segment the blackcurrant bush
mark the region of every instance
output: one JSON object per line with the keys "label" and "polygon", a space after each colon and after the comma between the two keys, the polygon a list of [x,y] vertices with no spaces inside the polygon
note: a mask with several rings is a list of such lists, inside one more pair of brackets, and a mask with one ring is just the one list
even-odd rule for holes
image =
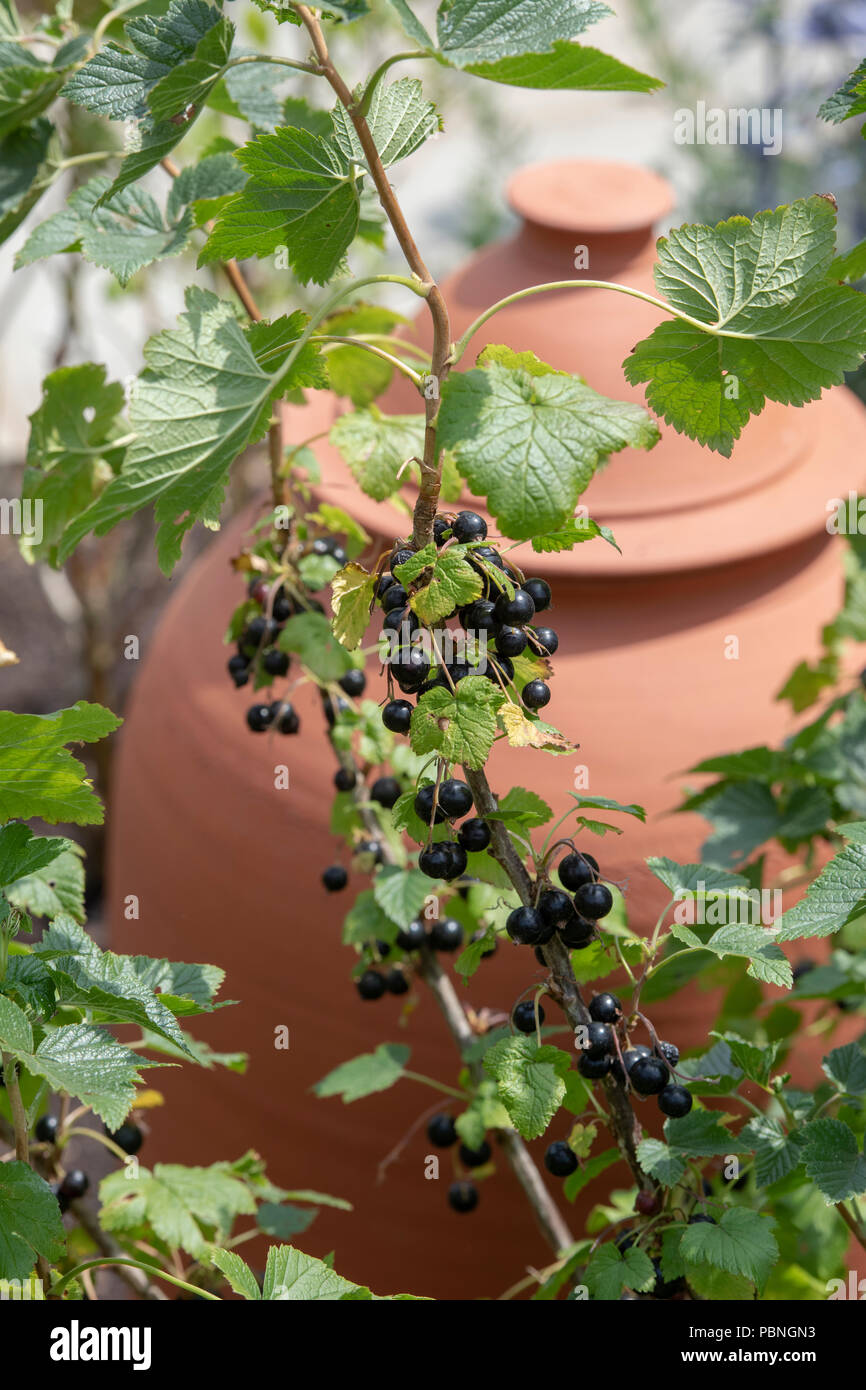
{"label": "blackcurrant bush", "polygon": [[488,847],[491,841],[491,832],[489,826],[482,818],[472,818],[463,822],[458,831],[458,839],[463,848],[468,852],[482,852]]}
{"label": "blackcurrant bush", "polygon": [[436,789],[434,784],[426,784],[419,789],[415,797],[413,805],[416,815],[428,826],[432,820],[434,824],[441,823],[448,819],[447,813],[441,805],[437,805],[434,816],[434,804],[436,797]]}
{"label": "blackcurrant bush", "polygon": [[271,705],[257,704],[250,707],[247,711],[246,718],[249,728],[255,732],[265,732],[273,721],[274,715]]}
{"label": "blackcurrant bush", "polygon": [[361,697],[366,687],[366,677],[364,671],[359,668],[352,668],[341,677],[338,683],[341,689],[348,695],[354,697]]}
{"label": "blackcurrant bush", "polygon": [[[534,1003],[530,1000],[525,1000],[516,1005],[512,1014],[512,1021],[517,1031],[526,1034],[530,1034],[536,1032],[536,1013]],[[537,1010],[538,1016],[538,1026],[543,1025],[545,1018],[545,1010],[539,1005]]]}
{"label": "blackcurrant bush", "polygon": [[596,921],[604,917],[610,912],[613,905],[613,897],[606,885],[599,883],[588,883],[580,887],[576,892],[574,898],[575,906],[579,914],[589,920]]}
{"label": "blackcurrant bush", "polygon": [[279,677],[283,676],[288,672],[290,661],[289,654],[275,648],[271,648],[263,653],[262,662],[265,671],[272,676]]}
{"label": "blackcurrant bush", "polygon": [[240,688],[247,684],[249,679],[249,664],[246,658],[239,654],[235,654],[229,660],[227,664],[227,669],[236,687]]}
{"label": "blackcurrant bush", "polygon": [[550,587],[542,578],[529,578],[522,585],[523,590],[529,594],[533,601],[536,612],[540,612],[550,607],[552,595]]}
{"label": "blackcurrant bush", "polygon": [[596,861],[590,856],[577,852],[573,852],[565,857],[560,863],[558,869],[559,878],[564,887],[572,892],[588,883],[594,882],[598,869]]}
{"label": "blackcurrant bush", "polygon": [[382,712],[382,722],[389,731],[400,734],[408,734],[410,729],[412,709],[412,705],[406,700],[392,700],[385,705]]}
{"label": "blackcurrant bush", "polygon": [[328,892],[335,892],[340,891],[345,888],[348,882],[348,874],[345,868],[341,865],[332,865],[325,869],[322,875],[322,883]]}
{"label": "blackcurrant bush", "polygon": [[386,776],[377,779],[373,784],[370,790],[370,799],[386,809],[392,809],[401,794],[401,785],[395,777]]}
{"label": "blackcurrant bush", "polygon": [[587,1040],[583,1052],[590,1057],[600,1057],[612,1051],[613,1047],[613,1032],[609,1024],[597,1022],[591,1022],[587,1027]]}
{"label": "blackcurrant bush", "polygon": [[593,997],[589,1005],[589,1012],[592,1019],[599,1022],[616,1023],[622,1015],[622,1007],[618,998],[610,993],[603,993]]}
{"label": "blackcurrant bush", "polygon": [[431,929],[429,939],[431,947],[435,950],[442,952],[452,952],[458,949],[462,945],[464,936],[462,925],[455,918],[447,918],[435,923]]}
{"label": "blackcurrant bush", "polygon": [[520,627],[529,622],[535,613],[535,605],[529,593],[519,588],[515,590],[513,598],[509,598],[506,592],[501,593],[495,602],[494,611],[497,622],[503,625]]}
{"label": "blackcurrant bush", "polygon": [[405,973],[401,969],[393,968],[386,973],[385,980],[386,989],[391,993],[395,995],[402,995],[408,992],[410,987],[409,981]]}
{"label": "blackcurrant bush", "polygon": [[582,1055],[578,1063],[578,1070],[585,1079],[601,1079],[610,1071],[612,1060],[608,1054],[597,1058]]}
{"label": "blackcurrant bush", "polygon": [[401,608],[405,607],[408,601],[408,594],[406,590],[399,582],[394,582],[385,592],[381,600],[382,606],[385,612],[389,613]]}
{"label": "blackcurrant bush", "polygon": [[355,983],[361,999],[369,1001],[380,999],[385,992],[386,982],[384,976],[379,972],[372,970],[366,970]]}
{"label": "blackcurrant bush", "polygon": [[491,1147],[485,1139],[477,1150],[469,1148],[466,1144],[461,1144],[459,1151],[460,1160],[466,1167],[475,1168],[484,1166],[491,1158]]}
{"label": "blackcurrant bush", "polygon": [[658,1104],[660,1109],[666,1116],[678,1118],[687,1115],[693,1107],[693,1096],[683,1087],[676,1084],[667,1084],[658,1094]]}
{"label": "blackcurrant bush", "polygon": [[551,692],[549,687],[544,681],[536,679],[529,682],[522,689],[521,696],[524,706],[530,710],[537,710],[545,707],[551,699]]}
{"label": "blackcurrant bush", "polygon": [[569,922],[574,916],[574,907],[570,897],[566,892],[556,889],[550,889],[542,892],[538,900],[538,910],[543,920],[557,927]]}
{"label": "blackcurrant bush", "polygon": [[466,783],[454,778],[444,780],[440,785],[438,796],[439,806],[450,819],[466,816],[472,808],[473,804],[472,794]]}
{"label": "blackcurrant bush", "polygon": [[657,1045],[658,1051],[671,1067],[676,1067],[680,1058],[679,1048],[675,1044],[664,1041],[659,1041]]}
{"label": "blackcurrant bush", "polygon": [[40,1142],[52,1144],[55,1142],[59,1123],[57,1117],[50,1115],[43,1115],[37,1122],[35,1128],[35,1137]]}
{"label": "blackcurrant bush", "polygon": [[300,726],[300,718],[290,703],[284,702],[277,702],[270,706],[276,722],[276,727],[278,732],[285,735],[292,735],[298,733]]}
{"label": "blackcurrant bush", "polygon": [[497,625],[494,613],[494,603],[480,598],[459,611],[459,617],[461,624],[465,630],[475,632],[490,631]]}
{"label": "blackcurrant bush", "polygon": [[554,1176],[563,1178],[568,1176],[577,1169],[578,1163],[576,1155],[567,1143],[563,1141],[554,1141],[547,1149],[544,1156],[544,1164],[548,1171]]}
{"label": "blackcurrant bush", "polygon": [[466,543],[485,540],[487,533],[487,525],[483,518],[473,511],[463,510],[458,513],[451,524],[452,535],[459,543]]}
{"label": "blackcurrant bush", "polygon": [[357,785],[357,773],[352,769],[341,767],[334,775],[334,785],[338,791],[345,793],[352,791]]}
{"label": "blackcurrant bush", "polygon": [[496,633],[495,642],[497,653],[512,658],[521,654],[527,646],[527,637],[521,628],[510,626],[501,626]]}
{"label": "blackcurrant bush", "polygon": [[419,949],[426,943],[426,930],[422,921],[415,919],[397,932],[396,943],[403,951],[413,951]]}
{"label": "blackcurrant bush", "polygon": [[453,1117],[443,1112],[432,1117],[427,1126],[427,1136],[431,1144],[436,1147],[445,1148],[452,1146],[457,1141],[457,1133]]}
{"label": "blackcurrant bush", "polygon": [[130,1155],[136,1154],[140,1149],[144,1140],[144,1136],[139,1126],[133,1122],[127,1121],[116,1130],[112,1132],[106,1124],[105,1131],[109,1138],[126,1153]]}
{"label": "blackcurrant bush", "polygon": [[539,626],[531,629],[536,643],[543,649],[543,654],[552,656],[558,650],[559,642],[558,634],[551,628],[543,626]]}
{"label": "blackcurrant bush", "polygon": [[638,1093],[644,1095],[657,1095],[666,1087],[669,1077],[669,1071],[664,1062],[657,1058],[651,1056],[638,1058],[631,1066],[628,1073],[631,1084]]}
{"label": "blackcurrant bush", "polygon": [[59,1186],[59,1194],[70,1201],[82,1196],[89,1187],[89,1178],[82,1170],[74,1169],[66,1173]]}
{"label": "blackcurrant bush", "polygon": [[449,1188],[448,1197],[449,1203],[453,1210],[460,1213],[469,1213],[477,1207],[479,1199],[479,1192],[474,1183],[467,1181],[453,1183]]}
{"label": "blackcurrant bush", "polygon": [[555,930],[554,924],[545,920],[539,911],[531,907],[521,906],[511,911],[506,921],[506,929],[512,940],[522,945],[539,946],[550,940]]}

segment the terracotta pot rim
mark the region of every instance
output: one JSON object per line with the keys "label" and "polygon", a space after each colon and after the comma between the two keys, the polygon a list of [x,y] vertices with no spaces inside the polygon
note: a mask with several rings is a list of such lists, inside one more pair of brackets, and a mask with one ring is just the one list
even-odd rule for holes
{"label": "terracotta pot rim", "polygon": [[673,187],[662,176],[642,166],[619,161],[566,159],[558,161],[544,161],[523,168],[511,177],[506,188],[506,198],[513,211],[528,223],[559,231],[611,234],[649,230],[673,210],[676,201]]}

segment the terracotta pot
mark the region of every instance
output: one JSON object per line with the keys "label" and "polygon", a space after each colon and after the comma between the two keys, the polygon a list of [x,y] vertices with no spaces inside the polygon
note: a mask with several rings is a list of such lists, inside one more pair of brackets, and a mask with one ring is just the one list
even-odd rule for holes
{"label": "terracotta pot", "polygon": [[[362,1004],[347,982],[347,955],[337,944],[349,896],[326,897],[318,873],[335,855],[328,824],[332,766],[314,699],[301,696],[303,737],[276,743],[249,735],[242,716],[249,698],[226,682],[221,637],[238,590],[227,561],[242,543],[249,515],[234,522],[189,575],[168,606],[139,677],[122,738],[110,822],[110,899],[115,949],[218,962],[227,969],[227,995],[243,1002],[199,1023],[197,1031],[217,1049],[250,1051],[249,1076],[188,1068],[154,1075],[170,1106],[157,1120],[146,1159],[205,1162],[254,1146],[268,1158],[276,1182],[334,1192],[355,1202],[354,1216],[326,1212],[301,1240],[314,1253],[336,1248],[339,1269],[385,1292],[400,1289],[452,1298],[495,1295],[547,1255],[506,1164],[484,1188],[478,1212],[465,1221],[449,1212],[444,1195],[451,1155],[443,1155],[441,1183],[425,1181],[423,1129],[377,1186],[376,1167],[435,1097],[409,1083],[350,1107],[313,1098],[309,1089],[328,1069],[388,1039],[412,1044],[414,1069],[449,1081],[455,1073],[453,1050],[428,997],[405,1019],[396,1000]],[[840,389],[802,411],[769,407],[750,425],[729,462],[666,430],[654,452],[619,454],[591,485],[586,498],[593,516],[613,527],[624,556],[597,541],[563,556],[526,556],[525,565],[555,582],[554,624],[561,638],[550,718],[581,746],[573,757],[557,758],[497,747],[490,773],[495,790],[530,784],[561,814],[581,768],[589,769],[589,792],[646,805],[649,819],[593,845],[607,875],[625,885],[633,922],[644,929],[654,921],[664,895],[641,863],[649,852],[694,862],[707,827],[697,816],[660,819],[678,800],[678,771],[709,755],[778,739],[790,730],[787,709],[773,698],[795,661],[815,653],[821,627],[837,611],[842,591],[841,556],[824,529],[826,499],[862,484],[865,411],[855,397]],[[571,277],[575,245],[589,246],[589,275],[651,289],[652,223],[670,208],[670,189],[655,175],[621,166],[566,164],[525,171],[510,186],[511,203],[526,218],[516,237],[483,251],[445,283],[457,336],[489,302],[531,283]],[[630,397],[619,363],[660,316],[637,300],[586,289],[531,299],[502,312],[476,339],[527,348],[613,396]],[[405,517],[360,495],[333,450],[321,447],[322,497],[349,506],[383,547],[405,531]],[[467,1004],[506,1009],[540,972],[525,952],[503,946],[465,990]],[[688,1048],[704,1041],[715,1001],[694,989],[652,1010],[660,1032]],[[299,440],[325,428],[342,405],[319,395],[304,413],[289,412]],[[418,403],[400,382],[388,396],[386,409],[415,411]],[[274,790],[274,764],[289,760],[290,791]],[[140,896],[140,920],[126,921],[121,904],[130,892]],[[290,1050],[275,1050],[274,1030],[283,1023],[291,1030]]]}

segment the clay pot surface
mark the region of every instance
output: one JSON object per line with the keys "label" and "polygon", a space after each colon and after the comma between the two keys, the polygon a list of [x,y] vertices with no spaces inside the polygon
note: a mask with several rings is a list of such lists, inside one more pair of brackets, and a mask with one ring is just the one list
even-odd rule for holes
{"label": "clay pot surface", "polygon": [[[140,673],[121,740],[110,821],[109,901],[115,949],[221,964],[227,971],[225,995],[242,1002],[192,1025],[215,1049],[250,1052],[249,1076],[190,1067],[152,1074],[168,1101],[142,1159],[205,1163],[254,1147],[267,1157],[275,1182],[327,1191],[354,1202],[352,1216],[326,1210],[298,1243],[314,1254],[336,1249],[339,1270],[383,1293],[403,1290],[448,1298],[495,1296],[549,1256],[504,1159],[472,1216],[458,1217],[446,1205],[452,1155],[441,1153],[438,1183],[423,1176],[429,1145],[422,1125],[379,1184],[376,1168],[436,1098],[411,1082],[350,1106],[313,1096],[310,1087],[333,1067],[388,1040],[412,1045],[411,1068],[451,1083],[456,1073],[454,1049],[423,986],[415,1009],[403,1016],[399,999],[362,1003],[348,980],[349,953],[339,946],[342,917],[365,880],[353,878],[348,894],[327,896],[318,881],[322,869],[341,855],[328,831],[333,763],[316,697],[300,692],[301,736],[251,735],[243,718],[251,697],[227,681],[222,636],[240,587],[227,562],[244,542],[251,513],[231,523],[173,596]],[[729,462],[666,430],[655,451],[617,455],[585,494],[592,516],[613,528],[624,557],[598,540],[560,556],[534,556],[527,545],[513,556],[555,585],[551,623],[561,635],[549,716],[579,747],[564,758],[497,747],[489,769],[493,788],[530,785],[561,815],[576,787],[647,807],[647,824],[623,819],[624,834],[588,843],[608,877],[624,885],[634,925],[651,927],[665,896],[641,861],[649,853],[694,863],[707,826],[698,816],[664,816],[678,802],[683,770],[704,757],[783,738],[792,728],[789,712],[773,698],[797,659],[816,655],[821,627],[837,611],[842,595],[841,555],[824,530],[827,500],[862,484],[864,410],[841,389],[802,411],[768,407],[748,428]],[[670,207],[670,191],[654,174],[608,166],[570,166],[526,171],[511,184],[511,200],[529,219],[515,238],[485,250],[444,283],[457,335],[491,301],[533,282],[573,277],[574,245],[590,246],[589,275],[652,290],[652,222]],[[620,362],[662,316],[634,299],[586,289],[528,300],[503,312],[473,341],[473,354],[489,341],[533,350],[559,368],[581,372],[598,391],[640,399],[623,381]],[[505,1010],[542,972],[530,953],[504,944],[460,993],[469,1005]],[[383,550],[406,529],[405,516],[360,495],[333,449],[316,447],[323,473],[321,497],[352,509]],[[686,1048],[704,1044],[720,996],[696,987],[651,1009],[659,1033]],[[343,405],[319,394],[306,412],[288,412],[298,441],[325,427]],[[382,408],[417,411],[418,400],[398,382]],[[126,921],[122,901],[131,892],[140,898],[140,920]],[[275,766],[290,769],[290,789],[275,789]],[[369,667],[369,695],[384,698],[385,686]],[[569,1132],[566,1116],[534,1150]],[[289,1050],[274,1047],[279,1026],[290,1029]],[[816,1047],[797,1061],[815,1074]],[[605,1194],[590,1188],[583,1207]]]}

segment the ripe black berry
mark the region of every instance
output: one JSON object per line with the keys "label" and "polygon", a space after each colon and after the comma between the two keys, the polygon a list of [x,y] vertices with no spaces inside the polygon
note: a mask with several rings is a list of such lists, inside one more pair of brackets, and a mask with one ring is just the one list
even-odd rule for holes
{"label": "ripe black berry", "polygon": [[407,700],[394,700],[388,702],[384,707],[382,713],[382,722],[389,731],[400,734],[408,734],[410,729],[412,706]]}
{"label": "ripe black berry", "polygon": [[451,881],[462,876],[465,872],[467,867],[467,855],[463,846],[455,842],[445,841],[444,845],[449,855],[449,868],[446,877],[447,881]]}
{"label": "ripe black berry", "polygon": [[326,868],[322,875],[322,882],[325,888],[329,892],[335,892],[340,891],[345,888],[348,882],[348,875],[346,869],[340,865],[333,865]]}
{"label": "ripe black berry", "polygon": [[50,1115],[43,1115],[37,1122],[35,1128],[35,1137],[40,1142],[53,1144],[56,1138],[59,1124],[57,1117]]}
{"label": "ripe black berry", "polygon": [[298,733],[300,726],[300,718],[290,703],[284,702],[276,702],[270,707],[276,721],[276,728],[279,733],[286,735],[292,735]]}
{"label": "ripe black berry", "polygon": [[354,770],[342,767],[335,773],[333,781],[337,790],[344,793],[352,791],[357,784],[357,776]]}
{"label": "ripe black berry", "polygon": [[397,546],[392,552],[389,561],[389,568],[392,572],[399,566],[407,562],[412,559],[415,553],[411,548],[403,546]]}
{"label": "ripe black berry", "polygon": [[[517,1031],[526,1034],[534,1033],[536,1029],[535,1007],[532,1001],[526,1000],[516,1004],[512,1014],[512,1021]],[[537,1010],[539,1027],[544,1023],[545,1015],[544,1009],[539,1005]]]}
{"label": "ripe black berry", "polygon": [[419,648],[413,648],[405,654],[403,660],[391,664],[390,670],[392,675],[402,690],[410,693],[418,687],[427,677],[430,667],[429,658]]}
{"label": "ripe black berry", "polygon": [[431,947],[435,950],[443,952],[452,952],[456,950],[462,945],[464,935],[462,925],[455,918],[447,918],[435,923],[431,929],[429,939]]}
{"label": "ripe black berry", "polygon": [[580,887],[575,894],[574,900],[578,913],[589,920],[596,921],[606,916],[610,911],[613,905],[613,897],[606,885],[598,883],[588,883]]}
{"label": "ripe black berry", "polygon": [[445,843],[438,843],[422,851],[419,855],[418,866],[421,871],[430,878],[446,880],[451,868],[451,856]]}
{"label": "ripe black berry", "polygon": [[596,938],[595,925],[573,912],[573,916],[559,929],[562,941],[570,949],[582,950],[588,947]]}
{"label": "ripe black berry", "polygon": [[405,951],[411,951],[419,949],[423,946],[426,940],[426,931],[422,921],[415,919],[406,926],[398,931],[396,939],[396,944]]}
{"label": "ripe black berry", "polygon": [[59,1186],[59,1195],[70,1201],[83,1195],[89,1187],[89,1178],[82,1170],[74,1169],[66,1173]]}
{"label": "ripe black berry", "polygon": [[290,598],[281,590],[275,597],[272,611],[274,620],[281,623],[285,621],[292,615],[294,606]]}
{"label": "ripe black berry", "polygon": [[434,541],[438,548],[443,544],[451,528],[451,524],[445,517],[438,516],[434,518],[433,528]]}
{"label": "ripe black berry", "polygon": [[419,620],[412,610],[405,607],[401,607],[388,612],[383,619],[382,632],[391,632],[400,633],[402,626],[407,623],[410,636],[419,629]]}
{"label": "ripe black berry", "polygon": [[551,924],[554,928],[569,922],[574,916],[574,909],[571,899],[568,894],[561,890],[551,889],[541,893],[538,902],[538,910],[544,921]]}
{"label": "ripe black berry", "polygon": [[473,1211],[478,1206],[479,1196],[477,1188],[473,1182],[464,1181],[454,1183],[450,1186],[448,1194],[448,1201],[453,1210],[460,1213],[467,1213]]}
{"label": "ripe black berry", "polygon": [[501,570],[505,571],[507,567],[503,558],[493,546],[479,546],[473,553],[471,559],[483,559]]}
{"label": "ripe black berry", "polygon": [[484,674],[497,685],[501,683],[508,684],[514,680],[514,668],[510,659],[502,656],[491,657],[488,653],[487,668]]}
{"label": "ripe black berry", "polygon": [[545,707],[551,699],[551,692],[549,687],[543,680],[532,680],[523,687],[521,697],[524,705],[527,709],[536,710]]}
{"label": "ripe black berry", "polygon": [[632,1065],[641,1058],[653,1056],[650,1048],[642,1044],[639,1044],[629,1049],[623,1054],[623,1060],[627,1072],[630,1072]]}
{"label": "ripe black berry", "polygon": [[458,513],[451,524],[452,535],[459,543],[466,543],[485,540],[487,533],[487,525],[483,518],[473,511],[463,510]]}
{"label": "ripe black berry", "polygon": [[714,1218],[704,1213],[694,1213],[688,1219],[688,1224],[716,1224]]}
{"label": "ripe black berry", "polygon": [[510,626],[502,626],[497,631],[495,640],[496,650],[499,654],[512,658],[521,654],[527,646],[527,637],[521,628]]}
{"label": "ripe black berry", "polygon": [[535,605],[529,593],[519,588],[515,590],[513,598],[509,598],[506,592],[501,593],[495,602],[494,611],[497,622],[503,625],[520,627],[529,622],[535,613]]}
{"label": "ripe black berry", "polygon": [[631,1066],[628,1073],[631,1084],[638,1093],[644,1095],[657,1095],[666,1087],[669,1077],[668,1069],[664,1062],[657,1058],[651,1056],[638,1058]]}
{"label": "ripe black berry", "polygon": [[536,612],[541,612],[550,606],[552,595],[550,587],[542,578],[529,578],[523,584],[523,590],[529,594],[533,601]]}
{"label": "ripe black berry", "polygon": [[420,788],[415,797],[413,805],[416,814],[427,826],[432,822],[438,824],[448,819],[447,813],[441,805],[437,805],[434,816],[434,802],[436,798],[436,789],[434,784],[427,784]]}
{"label": "ripe black berry", "polygon": [[459,617],[461,624],[465,630],[477,632],[491,630],[497,625],[494,613],[494,605],[491,601],[480,599],[460,610]]}
{"label": "ripe black berry", "polygon": [[126,1121],[115,1131],[110,1130],[106,1124],[105,1129],[106,1133],[110,1139],[127,1154],[132,1155],[138,1152],[142,1145],[144,1137],[142,1132],[138,1125],[130,1121]]}
{"label": "ripe black berry", "polygon": [[545,654],[552,655],[558,650],[559,642],[558,634],[552,628],[541,626],[530,629],[534,636],[536,644],[543,648]]}
{"label": "ripe black berry", "polygon": [[403,995],[409,991],[410,985],[408,978],[402,970],[393,968],[387,972],[385,979],[385,984],[387,991],[395,995]]}
{"label": "ripe black berry", "polygon": [[573,852],[565,857],[560,863],[558,869],[559,878],[565,888],[573,892],[585,885],[594,881],[598,870],[598,865],[592,857],[578,852]]}
{"label": "ripe black berry", "polygon": [[289,669],[290,659],[288,653],[283,652],[276,648],[271,648],[263,653],[262,662],[265,671],[272,676],[279,677],[284,676]]}
{"label": "ripe black berry", "polygon": [[486,1139],[476,1151],[461,1143],[459,1151],[460,1160],[467,1167],[472,1168],[483,1167],[491,1158],[491,1149]]}
{"label": "ripe black berry", "polygon": [[278,625],[274,620],[260,616],[256,616],[249,622],[240,639],[241,646],[257,648],[261,645],[268,645],[274,641],[278,633]]}
{"label": "ripe black berry", "polygon": [[608,1054],[597,1058],[582,1055],[578,1063],[578,1072],[587,1079],[601,1079],[611,1070],[612,1059]]}
{"label": "ripe black berry", "polygon": [[676,1067],[679,1061],[680,1055],[679,1049],[675,1044],[664,1041],[659,1041],[657,1045],[659,1052],[665,1060],[669,1063],[671,1067]]}
{"label": "ripe black berry", "polygon": [[377,598],[382,598],[387,590],[397,582],[391,573],[383,573],[378,580],[375,589],[375,594]]}
{"label": "ripe black berry", "polygon": [[229,660],[227,664],[227,669],[236,687],[240,688],[247,684],[249,677],[249,664],[246,658],[240,654],[235,654]]}
{"label": "ripe black berry", "polygon": [[453,1117],[443,1112],[432,1117],[427,1126],[427,1135],[430,1143],[437,1147],[444,1148],[452,1146],[457,1141],[457,1133]]}
{"label": "ripe black berry", "polygon": [[622,1007],[618,998],[610,993],[603,993],[593,997],[589,1005],[589,1011],[591,1018],[595,1021],[607,1023],[616,1023],[622,1014]]}
{"label": "ripe black berry", "polygon": [[661,1111],[669,1117],[683,1117],[689,1113],[693,1104],[693,1099],[690,1093],[682,1086],[675,1084],[668,1084],[658,1094],[658,1104]]}
{"label": "ripe black berry", "polygon": [[592,1022],[587,1027],[587,1041],[584,1049],[585,1055],[593,1058],[603,1056],[613,1049],[613,1032],[609,1024],[598,1022]]}
{"label": "ripe black berry", "polygon": [[483,819],[477,818],[472,818],[463,822],[458,832],[458,839],[463,848],[468,852],[482,852],[488,847],[491,841],[491,832],[489,827]]}
{"label": "ripe black berry", "polygon": [[362,695],[366,686],[366,677],[364,671],[359,668],[353,668],[344,674],[338,683],[341,689],[349,696],[358,697]]}
{"label": "ripe black berry", "polygon": [[386,990],[386,981],[382,974],[373,970],[366,970],[355,983],[361,999],[370,1001],[380,999]]}
{"label": "ripe black berry", "polygon": [[547,1149],[544,1156],[544,1164],[548,1171],[554,1176],[563,1178],[568,1176],[576,1170],[578,1162],[576,1155],[567,1143],[563,1141],[554,1141]]}
{"label": "ripe black berry", "polygon": [[274,715],[271,705],[257,704],[250,707],[247,711],[246,718],[249,728],[255,732],[265,732],[273,721]]}
{"label": "ripe black berry", "polygon": [[506,921],[506,929],[510,938],[519,944],[535,946],[542,945],[551,939],[555,929],[554,924],[544,919],[540,912],[531,907],[521,906],[511,911]]}
{"label": "ripe black berry", "polygon": [[401,794],[401,787],[399,782],[396,778],[387,776],[377,779],[373,784],[370,791],[370,799],[386,809],[391,809],[399,798]]}
{"label": "ripe black berry", "polygon": [[409,595],[406,590],[399,582],[396,582],[388,587],[381,599],[381,603],[383,608],[387,614],[403,607],[407,604]]}
{"label": "ripe black berry", "polygon": [[457,818],[467,815],[473,805],[472,793],[466,783],[454,778],[443,780],[439,788],[438,798],[439,806],[449,818]]}

